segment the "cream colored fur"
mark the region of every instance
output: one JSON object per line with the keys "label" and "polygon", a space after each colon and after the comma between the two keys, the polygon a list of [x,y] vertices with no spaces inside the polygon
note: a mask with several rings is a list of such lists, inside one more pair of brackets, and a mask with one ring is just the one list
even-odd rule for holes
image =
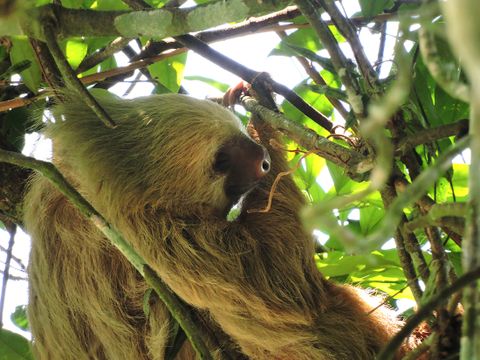
{"label": "cream colored fur", "polygon": [[[223,191],[224,178],[212,172],[213,159],[218,148],[230,138],[246,133],[238,119],[225,109],[213,103],[179,95],[163,95],[130,100],[100,99],[102,105],[118,124],[116,129],[107,129],[87,107],[73,99],[54,108],[55,123],[48,126],[45,135],[53,139],[56,164],[72,183],[126,238],[159,275],[181,298],[204,314],[213,326],[220,326],[244,354],[253,359],[355,359],[370,360],[398,329],[401,323],[389,309],[382,307],[368,314],[381,300],[357,288],[337,285],[325,280],[315,267],[312,238],[303,231],[298,215],[305,200],[290,178],[283,178],[275,195],[272,210],[266,214],[246,213],[247,209],[264,207],[271,184],[278,172],[287,169],[283,154],[269,147],[273,165],[272,171],[245,199],[242,213],[236,221],[228,222],[225,217],[229,203]],[[150,316],[146,317],[143,311],[143,298],[148,286],[115,248],[44,178],[35,175],[25,201],[25,223],[33,239],[30,267],[30,295],[29,316],[37,359],[163,359],[172,319],[159,300],[153,303]],[[265,145],[274,133],[257,121],[254,125]],[[193,359],[193,352],[185,347],[177,358]],[[222,345],[212,345],[212,351],[221,354]]]}

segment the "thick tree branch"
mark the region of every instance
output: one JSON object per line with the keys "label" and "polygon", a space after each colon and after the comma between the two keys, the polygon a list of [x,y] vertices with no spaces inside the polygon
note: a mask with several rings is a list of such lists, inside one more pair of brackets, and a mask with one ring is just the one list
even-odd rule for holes
{"label": "thick tree branch", "polygon": [[365,174],[369,169],[364,163],[366,159],[358,153],[328,140],[313,131],[286,118],[281,114],[268,109],[257,103],[258,102],[249,96],[242,97],[241,102],[245,109],[259,116],[277,130],[284,132],[289,137],[307,150],[314,150],[316,154],[329,160],[346,170],[347,175],[357,180],[365,180]]}
{"label": "thick tree branch", "polygon": [[[188,8],[169,8],[135,11],[99,11],[80,9],[70,9],[52,4],[27,10],[23,15],[21,24],[25,34],[43,41],[45,35],[40,25],[46,19],[53,19],[57,25],[57,37],[62,38],[85,36],[122,36],[126,38],[135,38],[141,36],[156,38],[161,38],[199,31],[215,26],[230,22],[237,21],[260,14],[274,11],[280,7],[289,5],[287,0],[257,2],[256,0],[220,0]],[[8,28],[0,28],[6,35],[17,35],[18,28],[12,26]],[[208,16],[208,21],[205,21],[205,16]]]}

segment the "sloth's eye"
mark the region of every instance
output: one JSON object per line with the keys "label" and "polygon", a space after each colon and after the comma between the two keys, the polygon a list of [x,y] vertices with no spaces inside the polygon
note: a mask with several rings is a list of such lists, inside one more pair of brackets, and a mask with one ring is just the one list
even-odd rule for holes
{"label": "sloth's eye", "polygon": [[223,151],[219,151],[216,156],[215,159],[213,166],[214,171],[220,173],[226,173],[229,169],[231,164],[230,160],[230,156],[225,152]]}

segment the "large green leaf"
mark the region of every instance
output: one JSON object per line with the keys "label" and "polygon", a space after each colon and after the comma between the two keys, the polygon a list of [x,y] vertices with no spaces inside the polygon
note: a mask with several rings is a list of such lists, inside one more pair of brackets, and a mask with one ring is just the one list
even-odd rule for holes
{"label": "large green leaf", "polygon": [[34,360],[30,350],[30,344],[28,340],[21,336],[5,329],[0,329],[0,360]]}
{"label": "large green leaf", "polygon": [[177,93],[181,83],[183,79],[183,74],[187,57],[187,53],[183,53],[166,59],[148,66],[148,70],[153,78],[155,79],[167,89],[171,92]]}
{"label": "large green leaf", "polygon": [[196,81],[200,81],[205,83],[215,88],[223,93],[225,93],[230,87],[228,84],[209,78],[202,76],[187,76],[186,75],[185,80]]}
{"label": "large green leaf", "polygon": [[396,263],[386,258],[380,254],[356,255],[347,255],[342,252],[335,251],[329,252],[316,257],[316,264],[319,269],[325,276],[334,277],[341,275],[349,275],[359,271],[366,271],[381,270],[387,267],[398,266]]}
{"label": "large green leaf", "polygon": [[305,29],[300,29],[294,32],[283,39],[270,54],[271,55],[293,56],[298,55],[295,48],[303,48],[315,53],[323,48],[323,46],[320,42],[314,30],[310,28],[303,28]]}
{"label": "large green leaf", "polygon": [[343,195],[350,194],[355,186],[355,183],[349,177],[345,175],[345,170],[336,165],[329,161],[327,161],[327,166],[332,179],[334,183],[335,190],[337,195]]}
{"label": "large green leaf", "polygon": [[365,206],[360,208],[360,227],[362,235],[367,235],[371,233],[378,227],[382,220],[385,216],[385,212],[383,208],[379,208],[371,205],[369,206]]}

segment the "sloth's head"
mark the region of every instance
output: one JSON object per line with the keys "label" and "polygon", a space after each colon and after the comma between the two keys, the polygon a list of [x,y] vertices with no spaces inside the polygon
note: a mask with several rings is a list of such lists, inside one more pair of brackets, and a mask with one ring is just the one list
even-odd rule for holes
{"label": "sloth's head", "polygon": [[254,187],[270,169],[270,159],[266,150],[249,137],[239,119],[226,109],[212,102],[175,94],[167,94],[122,101],[109,96],[99,96],[99,101],[117,124],[115,129],[106,128],[90,109],[77,101],[70,101],[56,107],[53,111],[55,122],[47,127],[46,135],[54,140],[54,153],[60,166],[94,204],[103,208],[108,201],[109,206],[127,206],[129,210],[141,210],[147,207],[158,208],[185,214],[200,209],[223,214],[244,194]]}

